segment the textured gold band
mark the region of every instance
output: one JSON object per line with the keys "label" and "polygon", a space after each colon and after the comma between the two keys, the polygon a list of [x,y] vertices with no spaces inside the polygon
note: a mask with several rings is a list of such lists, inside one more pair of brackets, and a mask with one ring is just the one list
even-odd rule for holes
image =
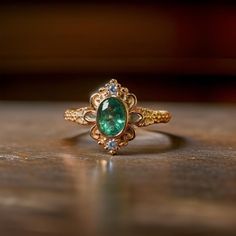
{"label": "textured gold band", "polygon": [[66,110],[64,116],[65,120],[75,122],[82,125],[88,125],[89,123],[90,122],[85,119],[86,118],[86,114],[87,114],[89,110],[92,110],[88,107],[81,107],[83,108],[73,109],[74,108]]}
{"label": "textured gold band", "polygon": [[[129,117],[130,123],[132,123],[139,127],[149,126],[150,125],[160,123],[167,123],[171,119],[171,115],[168,111],[158,110],[153,110],[145,108],[140,107],[136,107],[136,108],[132,110],[131,115],[135,116],[134,115],[138,116],[135,121]],[[97,121],[96,120],[96,115],[92,108],[88,107],[82,107],[84,108],[74,109],[69,109],[65,111],[65,115],[64,116],[65,120],[75,122],[81,125],[88,125],[92,124]]]}
{"label": "textured gold band", "polygon": [[136,125],[140,127],[148,126],[154,124],[161,123],[165,123],[169,122],[171,118],[171,114],[167,111],[161,110],[153,110],[145,108],[139,107],[138,107],[134,110],[139,114],[141,114],[142,118]]}

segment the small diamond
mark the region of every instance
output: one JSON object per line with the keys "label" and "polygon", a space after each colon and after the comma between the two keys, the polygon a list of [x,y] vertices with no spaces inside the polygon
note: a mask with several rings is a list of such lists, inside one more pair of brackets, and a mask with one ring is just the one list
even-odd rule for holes
{"label": "small diamond", "polygon": [[107,146],[108,150],[117,150],[118,149],[118,145],[116,141],[114,140],[110,140],[107,142]]}
{"label": "small diamond", "polygon": [[108,86],[108,91],[112,94],[116,94],[118,92],[118,88],[116,84],[112,83]]}

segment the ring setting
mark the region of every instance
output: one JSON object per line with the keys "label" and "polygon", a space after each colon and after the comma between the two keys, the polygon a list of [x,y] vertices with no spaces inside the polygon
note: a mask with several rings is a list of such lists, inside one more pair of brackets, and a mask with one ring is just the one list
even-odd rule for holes
{"label": "ring setting", "polygon": [[137,97],[126,88],[121,86],[115,79],[111,79],[111,80],[90,97],[90,105],[87,107],[67,109],[64,115],[65,120],[74,122],[81,125],[91,125],[90,136],[100,145],[112,155],[116,154],[120,148],[126,146],[129,142],[135,138],[135,127],[143,127],[158,123],[167,123],[171,118],[171,114],[167,111],[157,110],[153,110],[137,106]]}

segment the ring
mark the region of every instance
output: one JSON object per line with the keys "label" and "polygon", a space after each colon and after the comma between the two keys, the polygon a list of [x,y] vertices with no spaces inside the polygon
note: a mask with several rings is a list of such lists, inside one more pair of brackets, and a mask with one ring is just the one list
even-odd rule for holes
{"label": "ring", "polygon": [[122,147],[127,145],[129,141],[133,140],[135,137],[135,127],[143,127],[158,123],[167,123],[171,119],[171,115],[168,111],[158,110],[153,110],[137,106],[137,97],[126,88],[121,86],[115,79],[111,79],[111,80],[90,97],[90,106],[86,107],[70,109],[66,110],[64,116],[65,120],[71,121],[83,125],[92,125],[90,132],[90,136],[100,145],[104,147],[110,154],[114,155]]}

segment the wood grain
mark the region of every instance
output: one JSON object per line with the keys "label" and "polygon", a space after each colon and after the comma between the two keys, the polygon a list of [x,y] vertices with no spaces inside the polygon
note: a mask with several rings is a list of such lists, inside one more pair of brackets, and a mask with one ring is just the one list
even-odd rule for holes
{"label": "wood grain", "polygon": [[104,235],[236,235],[236,124],[234,118],[236,114],[235,106],[225,105],[167,104],[148,103],[144,106],[170,110],[174,115],[171,123],[138,130],[137,137],[127,148],[122,150],[119,155],[112,158],[107,154],[90,139],[86,128],[63,121],[63,113],[66,108],[84,105],[83,104],[49,103],[15,103],[1,102],[0,107],[0,228],[1,235],[47,236]]}

